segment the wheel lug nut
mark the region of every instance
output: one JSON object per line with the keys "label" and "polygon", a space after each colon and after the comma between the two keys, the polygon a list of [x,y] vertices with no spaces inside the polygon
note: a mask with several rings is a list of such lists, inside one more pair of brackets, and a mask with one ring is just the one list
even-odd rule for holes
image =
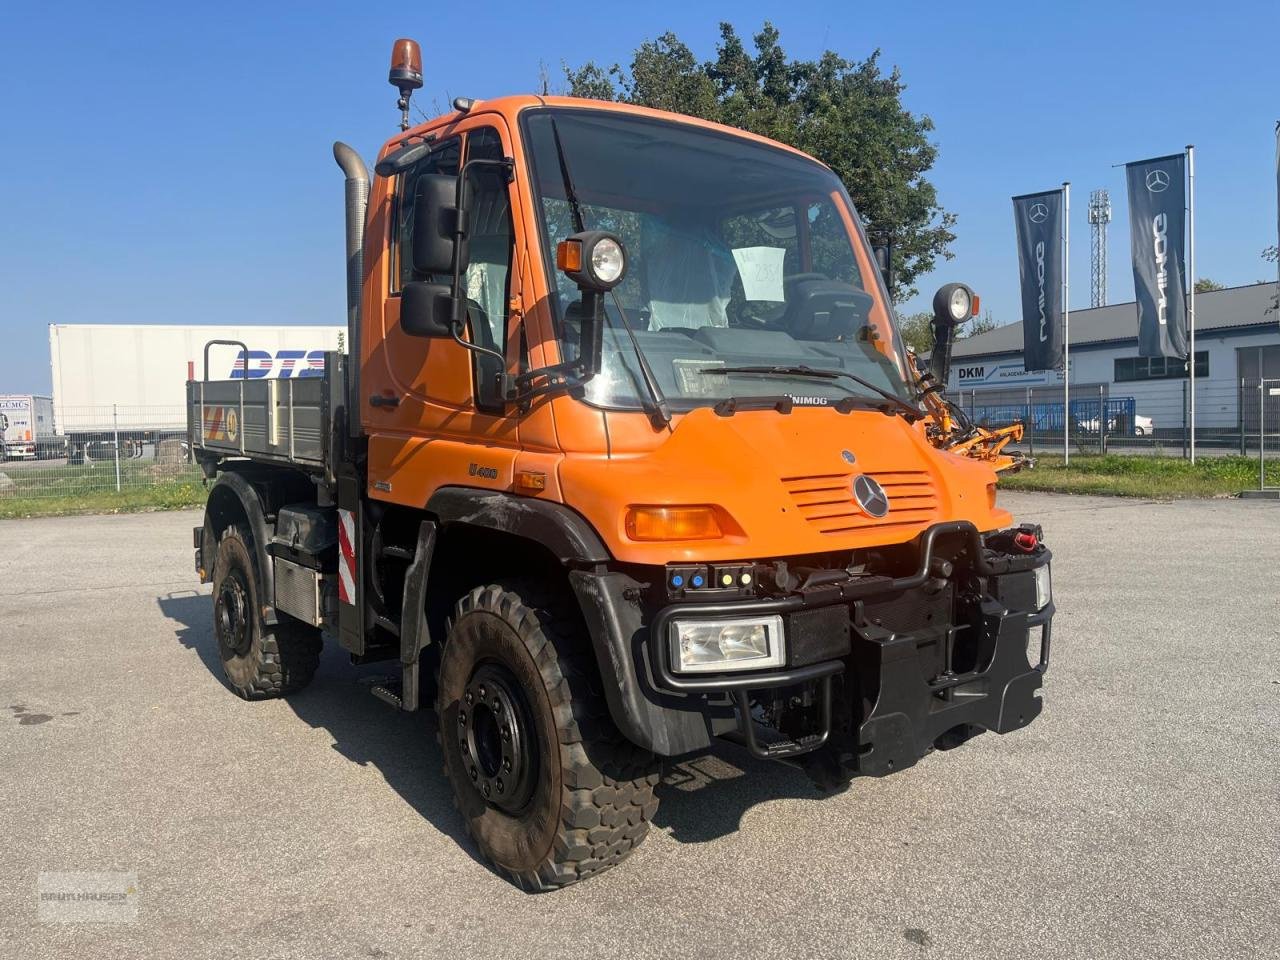
{"label": "wheel lug nut", "polygon": [[476,780],[478,777],[478,771],[476,767],[472,766],[469,771],[471,779]]}
{"label": "wheel lug nut", "polygon": [[504,740],[509,740],[511,736],[511,732],[509,726],[504,725],[502,729],[502,736]]}
{"label": "wheel lug nut", "polygon": [[480,685],[478,689],[479,696],[483,699],[487,696],[486,688],[484,685]]}
{"label": "wheel lug nut", "polygon": [[496,789],[498,793],[504,793],[504,784],[502,778],[497,778],[495,783]]}
{"label": "wheel lug nut", "polygon": [[512,768],[512,762],[510,758],[503,758],[503,769],[507,772],[511,772]]}
{"label": "wheel lug nut", "polygon": [[496,713],[500,713],[502,710],[502,704],[500,700],[496,699],[493,702],[493,711]]}
{"label": "wheel lug nut", "polygon": [[465,700],[468,705],[472,704],[473,700],[473,696],[472,692],[468,691],[465,695]]}
{"label": "wheel lug nut", "polygon": [[460,709],[458,713],[458,720],[460,725],[465,726],[466,722],[466,711],[461,709]]}
{"label": "wheel lug nut", "polygon": [[482,791],[483,795],[487,798],[491,795],[491,789],[489,783],[486,782],[482,787]]}

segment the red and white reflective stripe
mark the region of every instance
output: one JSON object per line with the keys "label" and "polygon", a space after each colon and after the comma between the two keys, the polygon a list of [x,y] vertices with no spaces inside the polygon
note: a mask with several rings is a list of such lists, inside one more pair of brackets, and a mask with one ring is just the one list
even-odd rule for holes
{"label": "red and white reflective stripe", "polygon": [[355,581],[356,560],[354,546],[355,535],[353,514],[350,510],[338,509],[339,525],[339,553],[338,576],[339,598],[341,602],[354,605],[356,596]]}

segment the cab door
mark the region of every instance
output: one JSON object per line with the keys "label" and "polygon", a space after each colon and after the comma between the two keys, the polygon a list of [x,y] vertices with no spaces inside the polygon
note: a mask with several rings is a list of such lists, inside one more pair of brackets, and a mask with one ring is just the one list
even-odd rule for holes
{"label": "cab door", "polygon": [[[370,495],[420,507],[436,487],[450,483],[498,489],[510,488],[517,443],[515,409],[502,401],[496,377],[502,371],[517,372],[521,362],[518,330],[522,251],[517,251],[512,184],[501,169],[485,166],[464,167],[470,159],[500,159],[511,155],[509,136],[501,116],[482,113],[456,125],[418,164],[398,176],[387,199],[388,242],[380,329],[366,331],[364,423],[370,438]],[[399,326],[400,292],[407,281],[432,278],[415,274],[412,268],[413,199],[418,177],[428,173],[460,174],[466,168],[470,215],[469,262],[461,280],[466,302],[466,340],[504,355],[505,361],[470,351],[449,338],[422,338],[407,335]]]}

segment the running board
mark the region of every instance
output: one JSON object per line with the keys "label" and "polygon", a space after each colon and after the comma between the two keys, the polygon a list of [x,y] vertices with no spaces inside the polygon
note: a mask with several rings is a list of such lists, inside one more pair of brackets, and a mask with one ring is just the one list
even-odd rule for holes
{"label": "running board", "polygon": [[418,661],[403,665],[402,675],[400,679],[385,676],[372,679],[369,690],[374,696],[398,710],[409,712],[418,710]]}

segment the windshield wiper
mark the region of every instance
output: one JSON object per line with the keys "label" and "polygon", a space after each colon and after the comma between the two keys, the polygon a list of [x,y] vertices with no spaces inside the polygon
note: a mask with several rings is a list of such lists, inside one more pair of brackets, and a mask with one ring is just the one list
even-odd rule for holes
{"label": "windshield wiper", "polygon": [[744,365],[740,366],[705,367],[700,371],[705,374],[725,375],[738,374],[751,374],[767,376],[787,376],[831,380],[846,378],[874,392],[896,407],[911,420],[921,419],[923,415],[920,410],[898,397],[855,374],[845,371],[815,369],[804,365]]}
{"label": "windshield wiper", "polygon": [[[648,412],[655,428],[660,424],[669,427],[672,419],[666,400],[641,348],[619,299],[616,288],[610,292],[625,332],[635,352],[642,380],[652,400]],[[576,230],[581,232],[586,229],[582,210],[569,168],[554,115],[550,118],[553,138],[556,149],[563,187],[572,212]],[[607,309],[604,313],[607,320]]]}

